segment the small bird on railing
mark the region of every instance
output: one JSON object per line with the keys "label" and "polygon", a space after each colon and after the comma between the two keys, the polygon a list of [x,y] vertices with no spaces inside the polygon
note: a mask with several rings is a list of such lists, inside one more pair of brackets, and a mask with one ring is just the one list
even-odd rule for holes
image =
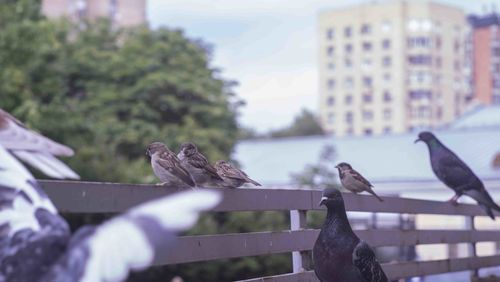
{"label": "small bird on railing", "polygon": [[73,179],[80,179],[79,175],[65,164],[53,156],[72,156],[74,153],[72,149],[66,146],[56,142],[29,129],[21,122],[5,111],[0,108],[0,145],[5,149],[18,158],[32,166],[38,169],[46,175],[53,178],[62,179],[66,178]]}
{"label": "small bird on railing", "polygon": [[165,144],[158,142],[154,142],[147,147],[146,153],[151,159],[151,164],[154,174],[163,182],[158,185],[164,185],[184,187],[187,186],[192,187],[196,186],[189,172],[181,165],[180,161],[174,153],[168,149],[168,148]]}
{"label": "small bird on railing", "polygon": [[492,209],[500,213],[500,208],[493,200],[485,188],[482,182],[466,164],[453,152],[442,143],[439,140],[435,135],[430,132],[421,132],[415,142],[423,141],[427,146],[429,150],[431,165],[433,171],[439,180],[443,182],[448,187],[455,191],[455,195],[448,201],[456,206],[458,198],[464,194],[476,200],[480,206],[484,209],[490,218],[495,219]]}
{"label": "small bird on railing", "polygon": [[224,180],[222,184],[225,187],[236,188],[246,183],[250,183],[257,186],[262,186],[259,183],[249,178],[247,174],[241,170],[233,166],[229,162],[222,160],[220,160],[215,163],[215,168],[217,172]]}
{"label": "small bird on railing", "polygon": [[220,194],[214,191],[202,190],[184,192],[144,203],[98,226],[81,227],[72,237],[67,222],[60,216],[52,203],[38,183],[28,171],[0,145],[0,226],[2,226],[2,244],[0,244],[0,260],[2,264],[0,271],[0,281],[63,281],[67,282],[88,281],[125,281],[130,271],[144,269],[152,264],[159,253],[169,252],[173,246],[176,233],[187,229],[196,223],[199,213],[212,208],[217,205],[221,198]]}
{"label": "small bird on railing", "polygon": [[352,192],[356,194],[365,191],[371,194],[376,197],[380,202],[384,200],[378,196],[372,189],[373,185],[369,181],[365,179],[362,175],[352,168],[350,164],[343,162],[336,166],[339,172],[339,177],[343,187]]}
{"label": "small bird on railing", "polygon": [[217,172],[217,171],[208,161],[205,156],[200,153],[197,148],[193,143],[183,143],[180,148],[180,152],[177,155],[181,162],[181,164],[191,175],[193,179],[197,186],[220,186],[224,180]]}
{"label": "small bird on railing", "polygon": [[366,242],[360,240],[352,230],[347,217],[343,199],[340,191],[334,188],[326,188],[323,193],[320,204],[327,206],[327,215],[318,237],[314,245],[312,255],[313,253],[314,270],[316,275],[320,281],[327,282],[345,281],[354,282],[386,282],[388,279],[376,258],[374,252]]}

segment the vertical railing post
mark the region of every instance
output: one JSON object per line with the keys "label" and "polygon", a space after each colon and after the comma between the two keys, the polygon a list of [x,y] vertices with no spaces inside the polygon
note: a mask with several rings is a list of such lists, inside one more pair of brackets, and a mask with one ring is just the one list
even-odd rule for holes
{"label": "vertical railing post", "polygon": [[[465,227],[467,230],[474,231],[475,229],[474,216],[466,216],[465,219]],[[477,255],[476,247],[476,243],[474,242],[469,242],[468,249],[468,256],[471,257],[476,257]],[[475,278],[479,277],[478,273],[478,269],[473,269],[471,272],[471,277],[474,278]]]}
{"label": "vertical railing post", "polygon": [[[296,251],[292,253],[292,259],[293,271],[294,273],[301,272],[309,268],[310,258],[307,251]],[[299,230],[303,229],[307,227],[306,219],[307,211],[305,210],[290,210],[290,218],[291,230]]]}

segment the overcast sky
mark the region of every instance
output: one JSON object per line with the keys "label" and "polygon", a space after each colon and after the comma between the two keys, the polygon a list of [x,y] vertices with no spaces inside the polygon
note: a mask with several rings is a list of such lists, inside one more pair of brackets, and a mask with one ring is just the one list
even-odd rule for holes
{"label": "overcast sky", "polygon": [[[366,1],[362,0],[223,0],[148,0],[148,18],[152,27],[166,26],[172,28],[182,28],[190,38],[200,38],[214,46],[214,60],[211,65],[222,69],[224,77],[238,81],[240,85],[236,89],[237,94],[247,103],[241,112],[240,123],[262,132],[274,128],[286,126],[303,107],[316,111],[318,107],[317,39],[316,26],[318,11],[342,6],[355,5]],[[439,0],[460,7],[469,12],[480,13],[484,4],[498,3],[496,9],[500,9],[500,0]]]}

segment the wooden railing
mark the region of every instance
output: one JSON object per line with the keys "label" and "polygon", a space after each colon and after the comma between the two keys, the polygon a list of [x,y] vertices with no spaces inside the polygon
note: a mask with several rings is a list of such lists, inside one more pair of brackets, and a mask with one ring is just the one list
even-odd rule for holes
{"label": "wooden railing", "polygon": [[[305,269],[305,261],[309,259],[305,252],[311,249],[320,230],[307,229],[305,221],[307,211],[320,209],[318,203],[321,197],[321,190],[286,190],[285,189],[217,189],[224,194],[223,201],[212,211],[221,212],[252,211],[290,211],[291,226],[289,230],[274,232],[261,232],[191,236],[180,237],[174,250],[157,257],[155,263],[159,265],[205,261],[210,260],[292,252],[293,266],[293,273],[283,274],[270,277],[250,279],[245,281],[318,281],[312,271]],[[482,231],[474,229],[474,216],[484,216],[484,211],[476,205],[462,205],[454,206],[449,203],[393,197],[383,197],[385,202],[380,202],[373,197],[348,193],[343,193],[347,211],[377,212],[406,214],[460,215],[466,217],[469,223],[467,230],[389,230],[385,229],[363,230],[355,230],[356,234],[362,239],[367,241],[372,247],[393,246],[405,246],[431,244],[447,244],[466,243],[470,244],[470,253],[468,257],[460,258],[450,258],[442,260],[402,262],[384,264],[383,268],[391,279],[395,279],[460,271],[496,266],[500,266],[500,254],[478,257],[475,251],[475,242],[500,242],[500,231]],[[140,203],[180,191],[176,189],[150,185],[140,185],[80,182],[41,181],[44,188],[60,211],[80,213],[103,213],[122,212]]]}

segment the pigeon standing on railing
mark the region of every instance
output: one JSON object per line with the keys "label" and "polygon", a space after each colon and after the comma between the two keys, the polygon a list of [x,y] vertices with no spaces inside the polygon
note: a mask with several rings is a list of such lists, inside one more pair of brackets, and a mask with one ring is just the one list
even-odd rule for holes
{"label": "pigeon standing on railing", "polygon": [[223,180],[216,170],[208,161],[204,155],[199,152],[196,146],[192,143],[183,143],[180,148],[180,152],[178,153],[178,157],[181,161],[181,165],[188,170],[197,186],[222,186]]}
{"label": "pigeon standing on railing", "polygon": [[129,271],[144,269],[152,264],[158,252],[169,252],[176,232],[188,229],[196,222],[199,212],[213,208],[220,200],[220,194],[213,191],[206,190],[185,192],[152,201],[138,206],[96,227],[90,226],[81,228],[72,237],[66,221],[58,215],[57,210],[32,175],[0,144],[0,224],[2,231],[2,237],[0,241],[0,281],[37,281],[50,282],[103,281],[122,281],[127,278]]}
{"label": "pigeon standing on railing", "polygon": [[173,152],[169,150],[165,144],[158,142],[154,142],[148,146],[147,151],[147,155],[151,157],[151,164],[154,174],[162,181],[161,185],[165,184],[173,186],[178,186],[182,187],[185,186],[194,187],[196,186],[189,172],[181,165],[180,161],[177,156]]}
{"label": "pigeon standing on railing", "polygon": [[8,113],[0,109],[0,145],[17,157],[30,165],[38,169],[49,177],[61,179],[67,178],[72,179],[79,179],[79,176],[70,168],[53,156],[72,156],[74,153],[72,149],[66,146],[53,141],[33,131],[28,129],[25,125]]}
{"label": "pigeon standing on railing", "polygon": [[249,178],[247,174],[241,170],[237,168],[232,166],[230,163],[223,160],[220,160],[215,163],[215,167],[217,172],[224,180],[222,186],[232,188],[236,188],[241,186],[246,183],[250,183],[256,186],[262,186],[259,183]]}
{"label": "pigeon standing on railing", "polygon": [[323,193],[320,204],[327,206],[327,216],[316,241],[313,248],[313,253],[314,271],[320,281],[327,282],[387,282],[388,280],[373,251],[367,243],[359,239],[352,230],[347,217],[343,199],[341,194],[337,189],[331,188],[326,188]]}
{"label": "pigeon standing on railing", "polygon": [[421,132],[415,142],[422,141],[426,143],[429,150],[432,169],[436,176],[441,181],[447,186],[455,191],[455,195],[449,200],[452,204],[457,204],[458,198],[464,194],[469,196],[478,202],[479,205],[484,209],[490,218],[495,219],[493,210],[500,212],[500,208],[493,200],[485,188],[482,182],[466,164],[454,153],[438,140],[439,139],[430,132]]}
{"label": "pigeon standing on railing", "polygon": [[339,177],[344,188],[356,194],[365,191],[371,194],[376,197],[380,202],[384,200],[378,196],[372,189],[373,185],[367,180],[358,172],[352,168],[350,164],[343,162],[336,166],[339,172]]}

